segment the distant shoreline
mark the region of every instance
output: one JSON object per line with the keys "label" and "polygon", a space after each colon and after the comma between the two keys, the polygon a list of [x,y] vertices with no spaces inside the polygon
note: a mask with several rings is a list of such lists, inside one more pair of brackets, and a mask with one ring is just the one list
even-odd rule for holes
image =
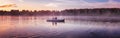
{"label": "distant shoreline", "polygon": [[0,10],[0,16],[5,16],[3,15],[10,16],[120,16],[120,8],[96,8],[92,9],[66,9],[61,11],[57,11],[43,10],[38,11],[36,10],[32,11],[26,10],[21,10],[23,11],[16,10],[6,11]]}

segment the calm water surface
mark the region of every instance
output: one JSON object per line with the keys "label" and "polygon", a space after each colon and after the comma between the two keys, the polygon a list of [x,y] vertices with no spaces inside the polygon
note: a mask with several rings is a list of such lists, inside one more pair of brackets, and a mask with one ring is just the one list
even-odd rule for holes
{"label": "calm water surface", "polygon": [[49,16],[0,16],[0,38],[120,38],[120,29],[119,31],[120,27],[120,22],[115,23],[107,22],[99,22],[89,21],[85,21],[79,20],[79,17],[71,16],[64,16],[59,18],[65,18],[65,22],[64,23],[60,23],[54,24],[50,22],[45,21],[49,18],[52,18]]}

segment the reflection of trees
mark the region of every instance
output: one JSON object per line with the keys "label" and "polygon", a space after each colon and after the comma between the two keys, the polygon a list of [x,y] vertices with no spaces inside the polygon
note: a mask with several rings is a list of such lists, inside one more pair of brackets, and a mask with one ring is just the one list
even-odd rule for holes
{"label": "reflection of trees", "polygon": [[41,16],[48,15],[89,15],[94,16],[99,15],[97,16],[106,15],[108,16],[113,15],[120,15],[120,8],[96,8],[92,9],[68,9],[60,11],[56,11],[44,10],[37,11],[37,10],[32,11],[26,10],[21,10],[23,11],[16,10],[6,11],[0,10],[0,15],[5,15],[18,16],[31,16],[35,15],[33,16],[37,15]]}

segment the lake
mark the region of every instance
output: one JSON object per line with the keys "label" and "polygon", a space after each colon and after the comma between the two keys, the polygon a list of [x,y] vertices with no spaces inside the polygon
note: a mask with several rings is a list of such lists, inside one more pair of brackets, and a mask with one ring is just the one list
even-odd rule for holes
{"label": "lake", "polygon": [[[53,17],[51,16],[0,16],[0,38],[120,38],[120,29],[119,31],[120,27],[120,22],[111,22],[95,21],[89,21],[89,19],[93,19],[92,20],[97,18],[97,20],[101,19],[102,18],[96,17],[95,18],[84,16],[56,16],[60,18],[65,18],[65,22],[57,23],[47,22],[46,20]],[[119,17],[105,17],[101,20],[113,18],[114,19],[119,20]],[[84,19],[86,19],[86,22],[85,20],[81,20],[81,18]]]}

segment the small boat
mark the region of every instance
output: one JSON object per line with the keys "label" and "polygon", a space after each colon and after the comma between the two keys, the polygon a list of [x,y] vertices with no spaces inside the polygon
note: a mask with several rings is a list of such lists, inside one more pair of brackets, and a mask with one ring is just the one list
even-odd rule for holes
{"label": "small boat", "polygon": [[52,20],[47,20],[47,22],[64,22],[64,19],[60,19],[54,20],[50,19]]}
{"label": "small boat", "polygon": [[65,22],[65,19],[58,19],[55,17],[56,18],[48,19],[47,22]]}

